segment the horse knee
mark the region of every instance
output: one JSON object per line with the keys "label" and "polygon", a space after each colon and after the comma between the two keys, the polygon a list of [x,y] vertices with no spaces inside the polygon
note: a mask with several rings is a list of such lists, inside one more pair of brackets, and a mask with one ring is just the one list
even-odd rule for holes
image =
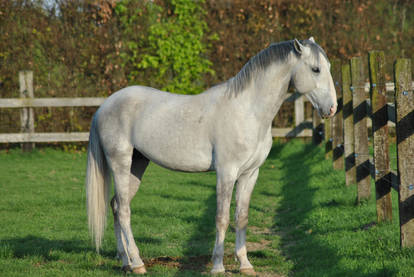
{"label": "horse knee", "polygon": [[227,228],[229,224],[229,217],[227,216],[216,216],[216,225],[217,229],[219,229],[223,230],[227,229]]}
{"label": "horse knee", "polygon": [[131,217],[130,216],[131,212],[129,204],[130,202],[127,197],[128,196],[124,196],[117,194],[111,199],[110,203],[113,214],[118,220],[120,220]]}
{"label": "horse knee", "polygon": [[240,209],[242,210],[237,211],[235,216],[236,226],[237,229],[243,229],[247,227],[248,223],[248,211],[244,209]]}

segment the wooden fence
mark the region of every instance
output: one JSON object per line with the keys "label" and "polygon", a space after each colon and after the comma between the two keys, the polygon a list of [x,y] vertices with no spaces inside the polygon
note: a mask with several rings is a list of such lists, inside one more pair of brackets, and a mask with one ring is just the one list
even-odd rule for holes
{"label": "wooden fence", "polygon": [[[96,107],[102,104],[106,98],[102,97],[60,98],[35,98],[33,88],[33,72],[29,71],[21,71],[19,74],[20,98],[0,98],[0,108],[13,108],[20,109],[20,119],[21,133],[0,133],[0,143],[22,143],[23,150],[28,150],[33,149],[34,143],[51,142],[83,142],[88,141],[89,136],[88,132],[41,133],[35,132],[35,128],[34,109],[44,107]],[[313,118],[305,119],[305,104],[308,100],[303,96],[297,93],[291,93],[286,96],[285,102],[294,102],[294,109],[295,127],[291,128],[272,128],[272,133],[273,137],[312,137],[315,143],[322,141],[324,133],[323,124],[316,111],[313,112]],[[393,90],[393,84],[387,84],[387,91]],[[370,90],[367,82],[364,88],[367,93]],[[338,144],[339,140],[334,142]]]}
{"label": "wooden fence", "polygon": [[[400,59],[395,62],[394,71],[394,85],[385,83],[385,62],[384,53],[379,51],[371,51],[368,56],[368,70],[364,69],[362,57],[351,58],[350,62],[342,65],[333,63],[333,76],[337,89],[339,110],[335,117],[329,120],[325,120],[325,141],[326,157],[333,159],[333,168],[345,171],[346,185],[357,184],[357,202],[367,199],[371,196],[371,177],[375,182],[375,186],[377,217],[378,222],[392,220],[391,188],[398,190],[399,198],[400,241],[402,247],[414,247],[414,99],[411,66],[411,59]],[[397,172],[390,171],[389,136],[389,128],[390,122],[394,122],[396,126],[397,158]],[[388,103],[387,92],[392,86],[394,91],[393,98],[393,103]],[[372,131],[370,136],[367,126],[367,120],[372,121]],[[368,89],[370,93],[369,100],[366,95],[367,87],[365,81],[369,77]],[[373,158],[370,157],[369,148],[370,140],[373,148]]]}
{"label": "wooden fence", "polygon": [[[80,107],[97,106],[101,105],[106,98],[103,97],[93,98],[84,97],[80,98],[35,98],[33,88],[33,72],[29,71],[21,71],[19,74],[20,98],[0,98],[0,108],[17,108],[21,111],[20,116],[21,120],[20,124],[21,128],[21,133],[0,133],[0,143],[22,143],[23,150],[28,150],[33,149],[34,143],[45,142],[77,142],[88,141],[89,137],[89,132],[53,133],[39,133],[35,132],[35,128],[34,109],[42,107]],[[285,102],[294,102],[295,128],[273,128],[272,133],[273,137],[312,137],[312,119],[305,119],[305,114],[304,103],[308,100],[303,96],[297,93],[292,93],[287,96]]]}
{"label": "wooden fence", "polygon": [[[295,114],[295,128],[272,128],[273,137],[312,137],[314,143],[319,144],[324,140],[327,158],[333,159],[333,168],[345,170],[346,185],[357,184],[357,200],[362,201],[371,197],[371,176],[375,181],[377,216],[378,222],[392,220],[391,191],[393,187],[399,194],[399,217],[401,229],[401,247],[414,246],[414,102],[411,61],[407,59],[396,60],[394,70],[394,83],[385,83],[384,61],[384,52],[371,51],[369,55],[368,70],[364,70],[362,59],[358,57],[351,59],[349,63],[341,65],[339,61],[332,61],[332,73],[338,97],[338,112],[334,118],[322,121],[314,109],[312,119],[305,121],[304,104],[306,99],[298,93],[289,94],[284,101],[294,102]],[[66,133],[36,133],[34,129],[34,107],[74,107],[99,106],[106,98],[35,98],[33,90],[33,72],[22,70],[19,74],[20,90],[20,99],[0,99],[0,108],[19,108],[21,112],[21,133],[0,134],[0,143],[22,143],[23,150],[31,150],[36,142],[61,142],[88,141],[88,132]],[[393,173],[390,169],[390,158],[388,144],[388,125],[396,126],[397,156],[398,171]],[[369,153],[369,142],[371,136],[374,149],[372,159]],[[392,103],[388,103],[391,98],[386,94],[393,91]],[[369,135],[368,126],[372,126],[372,136]],[[370,82],[366,84],[367,74]],[[371,97],[366,96],[369,91]]]}

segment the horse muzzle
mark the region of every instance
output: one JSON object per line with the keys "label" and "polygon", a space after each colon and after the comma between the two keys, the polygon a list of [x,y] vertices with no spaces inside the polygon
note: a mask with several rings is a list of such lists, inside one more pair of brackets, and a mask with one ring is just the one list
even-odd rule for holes
{"label": "horse muzzle", "polygon": [[320,111],[321,117],[324,118],[329,118],[334,116],[337,110],[337,105],[335,104],[331,106],[328,112]]}

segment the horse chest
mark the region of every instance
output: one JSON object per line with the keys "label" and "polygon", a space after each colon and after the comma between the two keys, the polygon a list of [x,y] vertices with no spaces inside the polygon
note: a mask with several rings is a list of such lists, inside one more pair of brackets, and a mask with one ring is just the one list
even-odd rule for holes
{"label": "horse chest", "polygon": [[252,136],[241,136],[236,140],[232,140],[231,139],[232,143],[226,143],[222,141],[214,147],[215,151],[214,155],[215,167],[220,167],[220,165],[228,165],[230,164],[238,168],[239,173],[249,170],[257,168],[261,166],[267,157],[272,145],[272,139],[271,134],[266,132],[266,135],[261,138],[257,138],[253,139]]}
{"label": "horse chest", "polygon": [[263,164],[267,157],[270,151],[272,144],[272,137],[270,136],[266,136],[265,138],[258,143],[256,148],[251,155],[244,165],[245,169],[249,169],[256,168],[260,167]]}

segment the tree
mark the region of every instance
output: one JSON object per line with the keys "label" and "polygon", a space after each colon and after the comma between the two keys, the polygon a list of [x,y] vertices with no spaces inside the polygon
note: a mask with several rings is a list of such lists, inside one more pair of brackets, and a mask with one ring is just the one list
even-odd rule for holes
{"label": "tree", "polygon": [[129,75],[131,83],[144,78],[139,77],[150,71],[151,79],[147,85],[178,93],[191,94],[197,93],[203,90],[203,74],[215,74],[211,67],[211,63],[204,55],[207,49],[205,35],[208,30],[207,23],[203,20],[205,14],[201,1],[183,0],[169,0],[164,7],[151,1],[146,2],[144,6],[132,12],[128,8],[128,4],[133,1],[125,0],[118,3],[116,8],[124,33],[132,34],[130,30],[136,26],[136,22],[144,16],[148,23],[148,29],[144,32],[147,36],[135,35],[123,42],[126,46],[128,52],[123,53],[124,65],[129,64],[132,68]]}

